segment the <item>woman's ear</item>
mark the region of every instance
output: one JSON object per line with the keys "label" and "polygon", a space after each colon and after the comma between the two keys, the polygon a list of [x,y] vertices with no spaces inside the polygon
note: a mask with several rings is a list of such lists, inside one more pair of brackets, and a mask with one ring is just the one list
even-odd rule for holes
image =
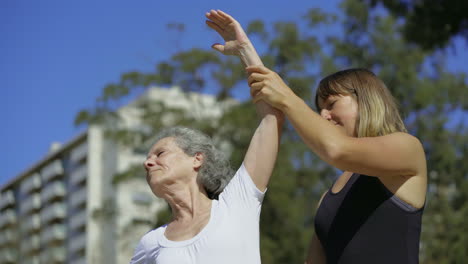
{"label": "woman's ear", "polygon": [[194,157],[194,161],[193,166],[194,164],[194,169],[197,170],[201,167],[204,161],[204,157],[202,153],[198,152],[199,153],[196,153]]}

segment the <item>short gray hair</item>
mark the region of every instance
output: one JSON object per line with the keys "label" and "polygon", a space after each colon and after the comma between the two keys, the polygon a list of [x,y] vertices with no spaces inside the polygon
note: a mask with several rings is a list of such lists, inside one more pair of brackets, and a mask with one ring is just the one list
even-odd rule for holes
{"label": "short gray hair", "polygon": [[202,132],[201,131],[185,127],[172,127],[161,130],[156,136],[156,142],[164,138],[170,137],[174,138],[175,143],[189,156],[193,156],[200,152],[203,155],[204,161],[198,173],[198,180],[204,187],[210,199],[218,199],[219,194],[222,192],[233,176],[234,172],[230,166],[230,163],[223,153],[216,148],[211,138]]}

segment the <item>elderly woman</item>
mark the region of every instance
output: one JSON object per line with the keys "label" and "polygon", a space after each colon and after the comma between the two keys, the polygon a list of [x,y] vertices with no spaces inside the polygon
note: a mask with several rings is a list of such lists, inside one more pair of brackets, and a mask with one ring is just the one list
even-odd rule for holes
{"label": "elderly woman", "polygon": [[[144,163],[147,173],[147,181],[153,193],[167,201],[172,210],[172,221],[144,235],[137,247],[131,263],[201,263],[205,264],[216,263],[260,263],[259,242],[259,219],[262,202],[273,168],[277,156],[282,119],[282,114],[263,102],[258,102],[256,107],[261,119],[248,148],[243,163],[234,175],[231,171],[228,162],[216,148],[210,138],[198,131],[192,129],[177,127],[164,130],[157,135],[157,142],[152,146]],[[215,44],[214,48],[226,54],[239,55],[245,65],[260,65],[261,61],[250,43],[240,46],[237,37],[248,40],[239,24],[231,17],[219,11],[211,11],[206,15],[209,20],[207,24],[218,32],[226,41],[225,45]]]}

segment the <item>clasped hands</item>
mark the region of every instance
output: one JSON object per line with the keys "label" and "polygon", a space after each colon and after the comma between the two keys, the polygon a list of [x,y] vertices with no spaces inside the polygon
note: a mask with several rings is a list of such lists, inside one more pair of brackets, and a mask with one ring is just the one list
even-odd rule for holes
{"label": "clasped hands", "polygon": [[254,103],[262,100],[274,107],[282,111],[287,107],[287,101],[295,96],[292,90],[287,86],[279,75],[275,72],[263,66],[250,66],[246,68],[246,70],[249,76],[248,79],[248,83],[250,87],[250,93]]}

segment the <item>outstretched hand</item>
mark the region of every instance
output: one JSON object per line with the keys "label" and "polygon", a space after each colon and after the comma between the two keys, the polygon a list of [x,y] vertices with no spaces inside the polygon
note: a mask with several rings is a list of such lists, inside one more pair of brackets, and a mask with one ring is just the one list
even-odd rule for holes
{"label": "outstretched hand", "polygon": [[225,55],[239,55],[241,49],[242,49],[252,44],[251,43],[241,26],[234,18],[220,10],[212,10],[206,14],[206,24],[211,28],[218,32],[222,36],[225,41],[225,44],[216,43],[212,45],[212,48],[220,52]]}

